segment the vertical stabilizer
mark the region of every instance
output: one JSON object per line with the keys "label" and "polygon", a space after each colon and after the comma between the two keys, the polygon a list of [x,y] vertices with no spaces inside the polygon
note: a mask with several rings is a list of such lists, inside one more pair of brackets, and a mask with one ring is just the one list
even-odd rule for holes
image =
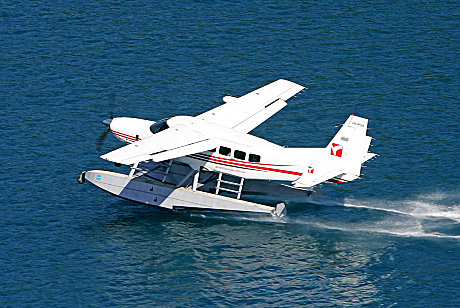
{"label": "vertical stabilizer", "polygon": [[321,162],[314,172],[306,172],[297,180],[293,184],[298,187],[311,187],[325,181],[340,183],[352,181],[360,177],[362,164],[376,155],[368,152],[372,138],[366,135],[367,131],[368,119],[356,116],[352,114],[346,121],[324,150],[326,151],[317,160]]}
{"label": "vertical stabilizer", "polygon": [[368,119],[356,116],[352,114],[333,138],[326,148],[327,153],[331,156],[331,158],[340,162],[341,168],[344,172],[342,179],[349,181],[358,178],[360,175],[362,162],[363,163],[376,155],[372,153],[368,153],[372,137],[366,135],[368,123]]}
{"label": "vertical stabilizer", "polygon": [[366,136],[368,121],[368,119],[356,116],[352,114],[343,125],[342,127],[333,138],[327,147],[327,151],[331,156],[339,158],[352,158],[364,157],[369,147],[372,137]]}

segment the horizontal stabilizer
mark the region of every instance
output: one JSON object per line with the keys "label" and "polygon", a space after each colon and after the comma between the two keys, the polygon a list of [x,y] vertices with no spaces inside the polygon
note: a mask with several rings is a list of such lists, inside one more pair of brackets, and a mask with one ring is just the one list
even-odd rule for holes
{"label": "horizontal stabilizer", "polygon": [[293,182],[294,187],[312,187],[319,184],[324,182],[334,177],[343,173],[341,170],[330,170],[327,172],[319,175],[313,176],[309,173],[308,172],[303,174],[299,179]]}

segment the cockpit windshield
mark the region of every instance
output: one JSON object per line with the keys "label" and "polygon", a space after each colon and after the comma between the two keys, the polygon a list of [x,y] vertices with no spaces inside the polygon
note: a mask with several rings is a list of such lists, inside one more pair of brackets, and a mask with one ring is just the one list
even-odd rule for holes
{"label": "cockpit windshield", "polygon": [[150,131],[154,134],[155,134],[168,128],[170,128],[169,127],[166,120],[161,120],[157,122],[150,126]]}

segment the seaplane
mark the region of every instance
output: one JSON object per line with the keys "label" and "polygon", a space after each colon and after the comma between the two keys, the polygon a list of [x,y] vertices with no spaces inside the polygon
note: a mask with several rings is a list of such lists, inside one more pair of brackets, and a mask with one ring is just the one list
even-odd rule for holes
{"label": "seaplane", "polygon": [[323,183],[346,183],[360,178],[362,165],[377,154],[368,152],[373,137],[367,136],[368,119],[351,114],[326,147],[310,148],[284,147],[250,134],[252,130],[286,106],[286,101],[306,88],[288,80],[280,79],[240,97],[228,96],[223,97],[224,104],[196,116],[179,115],[156,121],[127,117],[117,117],[104,120],[106,127],[105,136],[110,132],[121,141],[127,144],[100,157],[118,166],[125,165],[130,167],[128,174],[102,170],[83,171],[78,178],[80,185],[86,180],[105,191],[121,198],[174,211],[188,210],[195,211],[262,213],[278,218],[286,216],[286,206],[284,202],[273,204],[264,204],[252,201],[245,196],[269,195],[286,196],[285,200],[292,196],[311,197]]}

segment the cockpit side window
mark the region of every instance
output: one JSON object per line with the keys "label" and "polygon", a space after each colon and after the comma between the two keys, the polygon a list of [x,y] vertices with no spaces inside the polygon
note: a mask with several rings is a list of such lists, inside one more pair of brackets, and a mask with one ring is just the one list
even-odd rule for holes
{"label": "cockpit side window", "polygon": [[150,126],[150,131],[154,134],[155,134],[164,130],[168,128],[170,128],[169,127],[166,122],[166,120],[162,120],[164,121],[159,121]]}
{"label": "cockpit side window", "polygon": [[231,152],[231,149],[226,147],[221,146],[219,149],[219,154],[226,156],[230,156]]}

